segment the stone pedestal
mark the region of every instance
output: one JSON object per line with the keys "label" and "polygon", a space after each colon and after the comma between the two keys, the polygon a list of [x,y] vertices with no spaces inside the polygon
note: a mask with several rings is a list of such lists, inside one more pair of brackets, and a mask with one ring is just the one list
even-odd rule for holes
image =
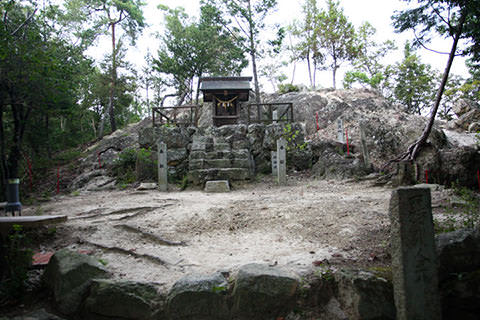
{"label": "stone pedestal", "polygon": [[430,189],[424,188],[403,187],[393,191],[390,203],[392,260],[392,268],[395,302],[398,320],[409,320],[413,319],[424,320],[430,320],[441,319],[438,289],[438,265],[435,246]]}
{"label": "stone pedestal", "polygon": [[281,185],[286,185],[287,181],[286,172],[286,149],[287,143],[285,139],[281,138],[281,139],[277,140],[277,161],[278,183]]}
{"label": "stone pedestal", "polygon": [[157,141],[158,159],[158,189],[163,192],[168,191],[168,175],[167,154],[167,146],[164,142],[160,141]]}

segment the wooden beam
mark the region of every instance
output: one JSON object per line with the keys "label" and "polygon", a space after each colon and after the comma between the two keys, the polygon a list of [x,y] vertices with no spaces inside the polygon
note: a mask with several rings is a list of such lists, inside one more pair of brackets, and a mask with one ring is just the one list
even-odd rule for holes
{"label": "wooden beam", "polygon": [[20,225],[24,228],[30,228],[42,226],[44,225],[61,223],[67,221],[67,216],[63,215],[55,215],[53,216],[30,216],[0,217],[0,234],[4,235],[9,233],[8,232],[12,229],[13,225]]}

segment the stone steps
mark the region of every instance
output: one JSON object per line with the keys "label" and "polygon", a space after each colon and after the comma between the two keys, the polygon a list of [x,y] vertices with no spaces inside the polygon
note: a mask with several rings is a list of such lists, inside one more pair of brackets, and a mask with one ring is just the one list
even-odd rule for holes
{"label": "stone steps", "polygon": [[252,174],[252,166],[250,152],[240,140],[228,141],[222,137],[208,136],[194,136],[191,150],[189,158],[189,181],[195,184],[202,184],[210,180],[247,180],[251,178]]}

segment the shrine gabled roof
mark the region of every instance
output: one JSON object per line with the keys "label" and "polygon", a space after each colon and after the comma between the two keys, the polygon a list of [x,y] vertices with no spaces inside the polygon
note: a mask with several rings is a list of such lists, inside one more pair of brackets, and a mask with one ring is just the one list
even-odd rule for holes
{"label": "shrine gabled roof", "polygon": [[205,77],[200,79],[201,83],[200,90],[204,91],[213,90],[250,90],[250,82],[252,79],[252,77]]}

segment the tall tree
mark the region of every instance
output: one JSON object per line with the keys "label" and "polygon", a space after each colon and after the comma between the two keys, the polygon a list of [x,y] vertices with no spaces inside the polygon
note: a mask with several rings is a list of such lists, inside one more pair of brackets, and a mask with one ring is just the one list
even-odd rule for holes
{"label": "tall tree", "polygon": [[[260,33],[265,27],[265,18],[270,12],[276,8],[278,0],[202,0],[202,2],[211,4],[219,8],[233,19],[229,25],[225,24],[225,28],[230,31],[233,36],[238,36],[239,34],[244,37],[244,48],[249,52],[250,56],[255,88],[256,102],[261,104],[260,88],[257,69],[257,60],[259,56]],[[257,112],[260,113],[260,107]]]}
{"label": "tall tree", "polygon": [[355,83],[378,90],[384,94],[386,94],[385,89],[389,87],[389,83],[392,70],[392,66],[382,64],[382,59],[392,51],[396,49],[396,47],[393,41],[388,40],[382,43],[378,43],[374,40],[376,32],[376,30],[369,22],[364,22],[360,27],[357,33],[358,56],[356,58],[353,63],[353,70],[346,72],[344,79],[344,87],[350,87]]}
{"label": "tall tree", "polygon": [[[193,88],[194,80],[199,78],[206,74],[217,75],[239,74],[247,64],[242,47],[238,40],[224,30],[222,19],[217,9],[211,5],[206,4],[201,6],[201,14],[198,21],[191,20],[182,8],[170,9],[164,6],[160,7],[166,11],[165,19],[166,23],[166,30],[161,39],[162,43],[158,52],[158,58],[153,60],[154,67],[158,72],[171,76],[170,84],[176,88],[178,96],[182,97],[180,103],[187,94],[193,100]],[[199,95],[198,80],[197,83],[195,102],[198,103]]]}
{"label": "tall tree", "polygon": [[[48,134],[51,129],[51,119],[67,117],[77,98],[76,84],[79,80],[78,75],[82,70],[87,70],[82,65],[84,61],[81,50],[76,47],[65,42],[64,38],[54,27],[56,15],[55,8],[47,7],[42,10],[23,2],[8,1],[0,3],[0,14],[4,23],[0,26],[0,56],[2,60],[0,67],[0,164],[3,183],[8,179],[19,177],[19,165],[26,136],[30,134],[31,138],[45,137],[50,140]],[[44,124],[32,129],[32,120],[37,120]],[[32,140],[32,143],[46,144],[43,140]]]}
{"label": "tall tree", "polygon": [[317,5],[317,0],[305,0],[302,8],[303,16],[301,21],[296,21],[292,24],[291,28],[295,37],[300,40],[296,47],[298,54],[298,58],[307,62],[308,73],[311,88],[315,88],[316,82],[316,72],[319,65],[323,62],[324,57],[321,51],[320,38],[319,34],[320,30],[318,17],[319,17],[320,12]]}
{"label": "tall tree", "polygon": [[[480,19],[480,0],[418,0],[418,6],[412,9],[408,9],[397,13],[393,16],[394,24],[396,31],[401,32],[410,29],[414,30],[415,38],[415,43],[426,48],[431,38],[433,32],[442,36],[452,38],[452,45],[448,56],[448,60],[431,111],[429,120],[420,137],[412,144],[407,149],[407,151],[391,161],[387,164],[397,161],[408,160],[415,160],[419,152],[427,140],[433,126],[437,112],[441,102],[444,91],[455,56],[459,54],[464,55],[470,54],[474,62],[480,62],[480,26],[478,22]],[[458,45],[461,39],[468,40],[463,50],[458,50]],[[404,0],[410,3],[411,0]]]}
{"label": "tall tree", "polygon": [[[82,22],[89,21],[88,25],[84,24],[85,30],[81,33],[92,38],[101,34],[110,33],[111,41],[111,78],[109,94],[108,111],[112,133],[117,127],[115,116],[115,107],[114,103],[115,99],[117,79],[118,49],[118,44],[117,33],[119,28],[128,36],[134,45],[138,33],[145,27],[142,7],[145,3],[140,0],[67,0],[65,6],[70,10],[69,19]],[[106,30],[102,33],[98,33],[98,30]]]}
{"label": "tall tree", "polygon": [[336,88],[336,73],[342,63],[349,61],[353,61],[355,57],[359,54],[359,49],[357,45],[355,29],[353,25],[344,14],[339,2],[335,0],[326,0],[327,7],[326,10],[321,10],[317,18],[318,20],[318,36],[320,40],[320,46],[324,52],[324,56],[328,59],[329,68],[332,72],[333,82],[333,88]]}
{"label": "tall tree", "polygon": [[435,90],[433,89],[436,77],[435,73],[430,65],[422,63],[419,56],[415,54],[414,50],[411,48],[410,44],[406,43],[404,51],[404,59],[394,67],[394,81],[395,81],[393,89],[394,100],[404,106],[406,112],[420,114],[427,108],[430,102],[435,96]]}

